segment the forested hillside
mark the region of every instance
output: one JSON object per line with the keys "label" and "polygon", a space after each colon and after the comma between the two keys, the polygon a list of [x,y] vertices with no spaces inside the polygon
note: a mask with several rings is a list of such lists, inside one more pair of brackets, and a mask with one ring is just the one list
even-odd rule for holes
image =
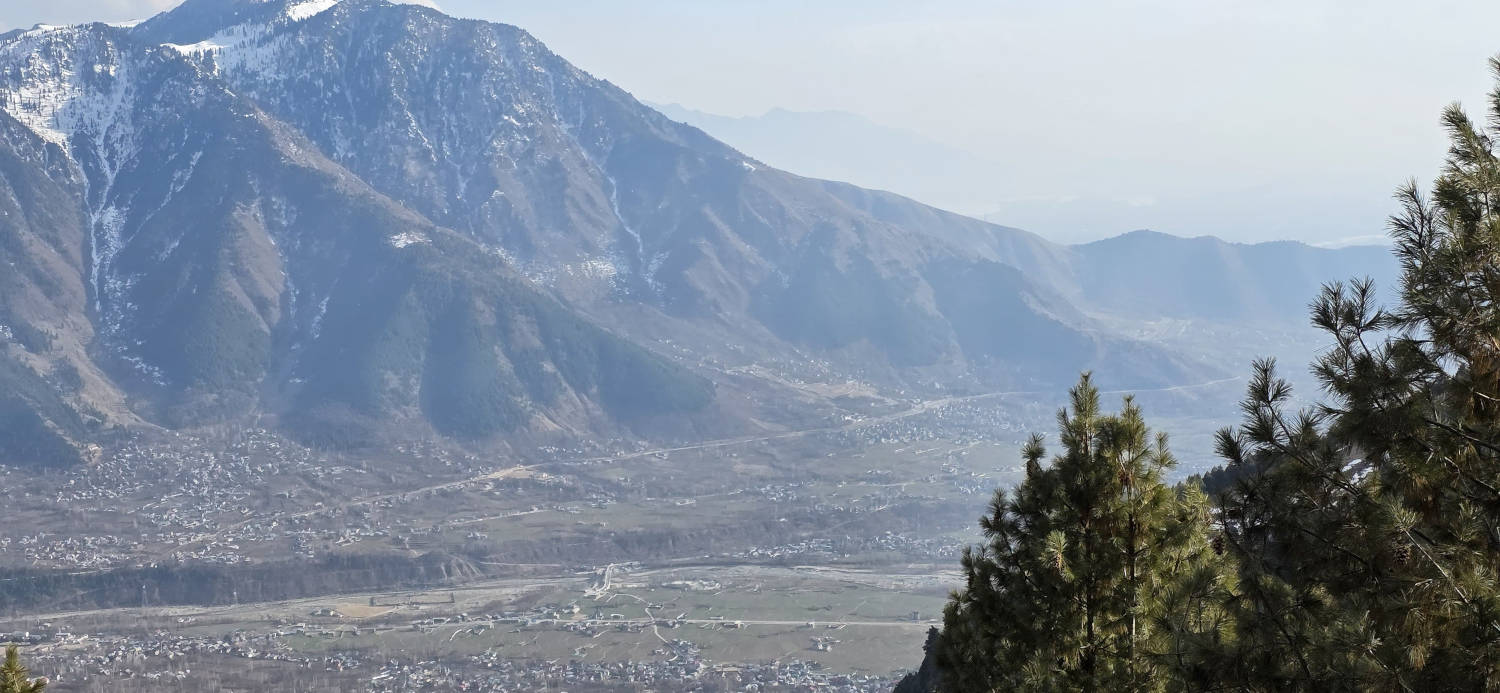
{"label": "forested hillside", "polygon": [[[1442,115],[1452,144],[1445,167],[1429,193],[1411,184],[1397,192],[1402,209],[1389,221],[1402,274],[1395,304],[1383,309],[1372,281],[1327,285],[1311,306],[1311,318],[1332,346],[1311,366],[1323,387],[1322,404],[1298,410],[1290,387],[1269,360],[1256,363],[1243,404],[1244,422],[1218,435],[1223,471],[1170,488],[1163,478],[1174,462],[1164,437],[1150,437],[1144,414],[1127,397],[1120,414],[1107,415],[1087,375],[1073,391],[1071,408],[1059,414],[1058,453],[1049,463],[1039,436],[1025,448],[1026,479],[1014,492],[998,491],[981,525],[988,542],[963,553],[965,584],[947,606],[942,632],[929,640],[927,662],[898,691],[1112,690],[1398,691],[1491,690],[1500,685],[1500,365],[1500,165],[1492,143],[1499,132],[1475,123],[1456,105]],[[1499,89],[1485,117],[1500,123]]]}

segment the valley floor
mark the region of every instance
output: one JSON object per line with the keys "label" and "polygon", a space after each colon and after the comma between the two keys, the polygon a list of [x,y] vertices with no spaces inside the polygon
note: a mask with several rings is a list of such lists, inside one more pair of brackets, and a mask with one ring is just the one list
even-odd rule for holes
{"label": "valley floor", "polygon": [[37,669],[54,676],[56,690],[169,690],[258,689],[262,683],[285,682],[315,691],[318,684],[370,690],[529,690],[548,686],[591,691],[759,685],[766,689],[889,690],[901,669],[915,665],[926,629],[934,624],[955,574],[933,565],[884,566],[877,570],[742,564],[651,568],[614,565],[591,573],[480,581],[460,587],[356,594],[220,607],[124,608],[44,614],[5,623],[7,630],[43,623],[70,634],[33,647],[30,655]]}
{"label": "valley floor", "polygon": [[[2,479],[15,520],[0,531],[0,576],[10,587],[0,599],[0,634],[28,644],[37,672],[54,677],[56,690],[259,690],[273,680],[287,690],[739,690],[754,682],[764,690],[884,690],[921,660],[921,644],[957,580],[957,560],[993,490],[1020,478],[1019,445],[1030,430],[1046,430],[1056,404],[1040,393],[1009,392],[901,403],[809,429],[655,449],[551,450],[529,459],[489,459],[440,446],[415,446],[383,456],[336,455],[309,450],[262,431],[138,438],[120,445],[95,467],[36,477],[8,470]],[[1229,414],[1242,383],[1226,380],[1139,394],[1155,424],[1174,432],[1183,475],[1209,467],[1208,434]]]}

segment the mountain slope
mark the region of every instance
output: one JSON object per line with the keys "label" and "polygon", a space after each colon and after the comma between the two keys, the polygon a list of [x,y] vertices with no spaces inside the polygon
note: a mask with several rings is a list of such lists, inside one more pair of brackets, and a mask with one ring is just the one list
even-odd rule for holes
{"label": "mountain slope", "polygon": [[[303,434],[349,443],[410,426],[473,440],[528,433],[596,434],[666,415],[702,410],[713,399],[710,384],[609,334],[541,294],[484,249],[382,196],[176,51],[134,43],[118,29],[96,25],[22,33],[0,41],[0,56],[27,69],[10,72],[6,104],[29,117],[33,163],[56,162],[59,205],[17,204],[34,214],[50,209],[66,214],[35,223],[69,252],[68,260],[16,280],[24,289],[3,297],[6,312],[45,315],[64,322],[65,345],[86,345],[96,371],[111,373],[101,398],[118,403],[132,395],[132,409],[115,414],[178,425],[220,420],[249,412],[279,415]],[[49,281],[72,288],[66,302],[38,303]],[[4,239],[22,243],[38,233],[7,221]],[[59,367],[79,356],[58,346],[50,360]],[[23,374],[46,372],[45,357]],[[46,401],[34,401],[36,411],[56,409]],[[33,172],[17,180],[44,182]]]}
{"label": "mountain slope", "polygon": [[16,430],[42,431],[74,451],[111,424],[189,426],[225,420],[266,419],[310,439],[347,445],[428,434],[492,444],[746,430],[788,413],[777,376],[756,384],[743,366],[818,363],[827,380],[946,391],[1066,384],[1085,368],[1103,371],[1122,388],[1176,385],[1215,377],[1218,367],[1121,333],[1093,301],[1103,269],[1086,265],[1087,253],[885,193],[780,172],[638,102],[624,91],[579,71],[516,27],[450,18],[428,8],[368,0],[192,0],[141,25],[44,28],[0,36],[0,111],[10,115],[13,216],[0,231],[19,268],[1,302],[15,334],[47,333],[45,348],[6,344],[6,375],[25,399],[9,399]]}
{"label": "mountain slope", "polygon": [[[515,27],[454,19],[430,10],[361,0],[345,0],[294,22],[279,3],[193,0],[135,29],[143,40],[177,46],[270,113],[308,136],[327,155],[409,209],[467,234],[514,262],[522,272],[597,318],[643,340],[713,324],[715,336],[764,354],[831,353],[861,369],[962,368],[999,361],[1008,379],[1058,370],[1026,350],[1010,348],[1004,335],[1031,332],[1024,320],[1041,321],[1095,347],[1064,364],[1066,371],[1104,364],[1093,355],[1131,352],[1107,348],[1114,341],[1074,311],[1059,308],[1051,290],[1029,277],[1005,277],[1020,259],[1054,252],[1032,235],[937,212],[909,200],[793,176],[765,166],[635,101],[619,88],[580,72]],[[990,344],[978,345],[972,329],[963,340],[935,296],[928,276],[955,261],[1033,298],[1019,302],[1013,331],[989,333]]]}
{"label": "mountain slope", "polygon": [[[1355,276],[1374,276],[1382,286],[1394,286],[1396,265],[1386,248],[1356,245],[1331,251],[1296,243],[1237,244],[1206,237],[1182,238],[1151,232],[1136,232],[1094,242],[1064,247],[1055,245],[1047,255],[1001,253],[1006,261],[1093,311],[1133,318],[1194,318],[1301,321],[1305,305],[1324,282]],[[989,191],[980,207],[994,205],[1004,172],[993,164],[977,169],[958,152],[910,133],[878,126],[852,113],[799,113],[776,108],[758,117],[727,118],[668,104],[657,108],[675,120],[697,126],[753,155],[800,173],[843,180],[898,191],[929,201],[941,200],[974,179]],[[1033,214],[1044,207],[1099,206],[1099,201],[1075,200],[1067,203],[1035,201]],[[1118,203],[1119,209],[1095,210],[1117,221],[1129,205]],[[1017,211],[1009,221],[1037,215]],[[1003,213],[984,217],[1006,222]],[[1068,232],[1101,226],[1094,222]],[[957,209],[972,208],[972,204],[953,203]]]}
{"label": "mountain slope", "polygon": [[0,323],[0,459],[34,460],[51,464],[76,459],[88,432],[84,411],[94,424],[100,423],[99,408],[119,410],[119,403],[101,383],[105,380],[85,354],[94,332],[85,314],[87,294],[82,271],[85,252],[82,178],[59,151],[9,115],[0,112],[0,231]]}
{"label": "mountain slope", "polygon": [[1398,266],[1388,247],[1358,246],[1328,250],[1290,241],[1240,245],[1210,237],[1182,238],[1149,231],[1139,231],[1112,238],[1071,247],[1074,278],[1083,301],[1097,310],[1125,317],[1159,317],[1262,321],[1304,320],[1307,306],[1325,282],[1370,276],[1382,290],[1395,290]]}

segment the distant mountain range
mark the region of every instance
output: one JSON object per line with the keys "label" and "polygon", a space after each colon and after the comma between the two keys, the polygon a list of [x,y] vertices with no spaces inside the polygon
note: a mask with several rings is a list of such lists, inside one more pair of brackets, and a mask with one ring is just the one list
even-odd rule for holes
{"label": "distant mountain range", "polygon": [[430,8],[372,0],[191,0],[138,26],[41,27],[0,37],[0,459],[15,462],[67,462],[115,427],[182,426],[254,420],[315,442],[365,446],[432,434],[483,446],[623,437],[688,438],[783,425],[834,406],[747,373],[745,366],[819,364],[821,378],[961,390],[1022,384],[1060,386],[1084,369],[1098,369],[1124,388],[1180,384],[1224,373],[1225,365],[1119,329],[1120,321],[1160,318],[1295,323],[1319,282],[1355,273],[1391,277],[1395,266],[1383,251],[1317,249],[1294,243],[1246,246],[1141,233],[1072,248],[887,193],[786,173],[642,104],[622,90],[576,69],[519,28],[446,16]]}
{"label": "distant mountain range", "polygon": [[1089,305],[1102,312],[1138,318],[1168,317],[1262,322],[1306,319],[1307,308],[1324,282],[1370,276],[1383,289],[1394,289],[1398,274],[1389,249],[1383,246],[1355,246],[1328,250],[1288,241],[1251,244],[1229,243],[1213,237],[1182,238],[1149,231],[1136,231],[1118,237],[1074,246],[1076,287]]}

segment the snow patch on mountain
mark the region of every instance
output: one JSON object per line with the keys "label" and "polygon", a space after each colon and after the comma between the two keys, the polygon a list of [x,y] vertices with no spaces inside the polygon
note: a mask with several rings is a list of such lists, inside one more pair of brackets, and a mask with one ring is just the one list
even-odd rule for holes
{"label": "snow patch on mountain", "polygon": [[[186,167],[179,169],[173,173],[173,178],[166,195],[155,209],[145,217],[146,221],[154,217],[165,208],[172,199],[185,188],[196,170],[203,153],[199,151],[192,154]],[[158,255],[158,261],[166,261],[177,249],[188,231],[183,229]]]}
{"label": "snow patch on mountain", "polygon": [[404,248],[416,244],[430,244],[431,240],[424,234],[417,232],[407,231],[390,236],[389,241],[393,247],[400,248]]}
{"label": "snow patch on mountain", "polygon": [[0,107],[43,138],[66,149],[71,137],[79,127],[91,123],[98,124],[115,111],[111,102],[119,97],[118,89],[104,95],[90,83],[114,77],[117,69],[111,48],[91,32],[72,27],[39,26],[0,43],[0,63],[10,68],[0,79]]}
{"label": "snow patch on mountain", "polygon": [[260,44],[271,32],[271,27],[260,24],[244,24],[223,29],[209,38],[193,44],[162,44],[166,47],[190,57],[210,55],[214,58],[216,67],[222,69],[242,63],[244,50]]}
{"label": "snow patch on mountain", "polygon": [[[301,21],[320,14],[337,5],[343,0],[303,0],[288,5],[284,15],[293,21]],[[440,7],[431,0],[387,0],[394,5],[409,5],[422,7],[433,10],[442,11]]]}
{"label": "snow patch on mountain", "polygon": [[0,42],[0,64],[10,68],[0,74],[0,108],[93,172],[86,180],[90,205],[90,266],[88,272],[96,309],[105,312],[106,297],[118,293],[124,280],[111,276],[109,268],[123,244],[121,237],[128,211],[117,206],[111,194],[120,171],[133,159],[141,144],[132,112],[136,89],[130,64],[122,58],[108,30],[83,25],[63,27],[41,26]]}
{"label": "snow patch on mountain", "polygon": [[292,27],[334,9],[343,0],[300,0],[287,4],[277,17],[267,22],[259,23],[253,22],[224,27],[207,39],[191,44],[177,44],[167,43],[162,45],[190,58],[209,59],[214,70],[222,74],[247,73],[262,78],[274,77],[282,65],[281,54],[292,39],[289,34]]}
{"label": "snow patch on mountain", "polygon": [[285,11],[285,16],[292,21],[303,21],[329,10],[338,4],[339,0],[307,0],[289,5]]}

